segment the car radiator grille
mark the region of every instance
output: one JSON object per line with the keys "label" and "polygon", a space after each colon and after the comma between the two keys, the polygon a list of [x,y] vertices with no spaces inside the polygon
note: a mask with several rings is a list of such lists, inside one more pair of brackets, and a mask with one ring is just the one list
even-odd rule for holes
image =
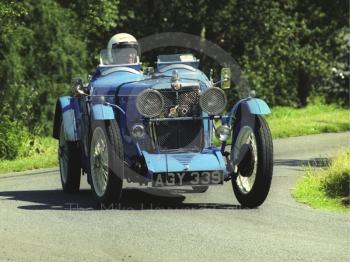
{"label": "car radiator grille", "polygon": [[[190,116],[199,116],[201,112],[199,102],[199,88],[187,88],[178,92],[170,90],[160,90],[164,98],[164,109],[162,113],[163,116],[168,117],[177,116],[181,117]],[[171,111],[176,107],[177,112]]]}
{"label": "car radiator grille", "polygon": [[[161,151],[168,150],[182,150],[201,151],[204,143],[203,136],[203,120],[177,120],[175,121],[164,121],[155,124],[155,132],[159,148]],[[164,111],[162,114],[163,117],[185,117],[200,116],[201,112],[199,104],[199,90],[197,86],[196,88],[188,88],[178,92],[167,90],[160,90],[164,97],[165,104]]]}

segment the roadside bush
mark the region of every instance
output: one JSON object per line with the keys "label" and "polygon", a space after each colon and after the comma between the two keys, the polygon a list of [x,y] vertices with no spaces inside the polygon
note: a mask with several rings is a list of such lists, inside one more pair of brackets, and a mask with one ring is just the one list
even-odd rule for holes
{"label": "roadside bush", "polygon": [[39,132],[34,130],[29,131],[28,129],[18,122],[14,122],[7,118],[5,118],[0,120],[0,160],[12,160],[16,158],[20,158],[33,156],[39,154],[44,154],[47,150],[47,142],[44,138],[33,135]]}
{"label": "roadside bush", "polygon": [[350,149],[349,148],[331,160],[331,162],[323,169],[312,167],[306,168],[306,173],[298,182],[293,190],[292,194],[298,202],[305,203],[315,208],[319,208],[337,211],[343,211],[350,212],[350,206],[349,185],[350,181]]}
{"label": "roadside bush", "polygon": [[24,155],[27,148],[27,145],[30,139],[30,135],[28,131],[22,126],[19,123],[13,122],[8,119],[2,119],[0,127],[0,159],[14,159],[20,155]]}
{"label": "roadside bush", "polygon": [[338,158],[334,159],[322,181],[321,182],[321,187],[324,192],[329,196],[334,198],[337,197],[349,197],[350,175],[350,149],[339,156]]}

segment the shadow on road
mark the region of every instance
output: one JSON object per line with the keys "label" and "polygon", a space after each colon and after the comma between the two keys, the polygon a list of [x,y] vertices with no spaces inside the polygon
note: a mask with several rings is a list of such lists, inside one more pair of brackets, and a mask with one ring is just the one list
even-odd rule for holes
{"label": "shadow on road", "polygon": [[329,166],[331,160],[328,158],[312,158],[307,160],[287,159],[278,159],[274,160],[274,165],[283,166],[296,166],[315,167],[324,167]]}
{"label": "shadow on road", "polygon": [[82,190],[76,194],[66,194],[59,190],[12,191],[4,192],[0,192],[0,200],[3,201],[9,200],[18,201],[24,201],[29,203],[29,205],[18,206],[19,209],[30,210],[58,210],[79,211],[116,209],[119,210],[148,210],[155,209],[159,210],[166,209],[242,209],[242,207],[237,205],[210,203],[183,203],[186,197],[180,194],[194,192],[191,190],[164,190],[148,188],[149,189],[132,189],[128,188],[123,190],[121,201],[109,206],[97,206],[92,197],[91,190]]}

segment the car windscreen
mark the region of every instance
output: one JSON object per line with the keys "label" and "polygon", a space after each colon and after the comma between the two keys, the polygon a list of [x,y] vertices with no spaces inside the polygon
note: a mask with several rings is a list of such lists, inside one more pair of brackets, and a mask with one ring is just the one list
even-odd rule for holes
{"label": "car windscreen", "polygon": [[132,47],[123,47],[125,48],[109,49],[105,49],[100,52],[100,64],[103,65],[116,65],[129,64],[133,64],[138,63],[138,51],[136,48]]}

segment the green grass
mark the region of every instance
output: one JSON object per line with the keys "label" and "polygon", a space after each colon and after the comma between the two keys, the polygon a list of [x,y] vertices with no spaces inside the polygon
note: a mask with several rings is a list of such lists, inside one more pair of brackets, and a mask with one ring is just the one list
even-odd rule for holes
{"label": "green grass", "polygon": [[26,157],[21,157],[14,160],[0,160],[0,173],[5,173],[21,171],[41,168],[54,167],[58,165],[57,148],[57,140],[47,137],[39,137],[35,139],[40,146],[40,150]]}
{"label": "green grass", "polygon": [[[266,117],[271,130],[273,138],[278,138],[305,135],[322,133],[327,132],[337,132],[350,130],[350,110],[349,110],[332,105],[313,104],[303,109],[297,109],[289,107],[276,107],[272,109],[272,114]],[[28,156],[12,160],[0,160],[0,173],[2,173],[57,166],[57,141],[51,138],[38,138],[36,138],[39,150],[28,150],[30,151],[35,151]],[[214,144],[219,145],[219,141],[214,137]]]}
{"label": "green grass", "polygon": [[293,197],[298,201],[310,205],[311,207],[336,211],[350,211],[349,201],[350,165],[350,148],[348,150],[340,154],[335,158],[331,162],[326,168],[320,170],[315,168],[308,167],[305,174],[298,182],[292,193]]}
{"label": "green grass", "polygon": [[334,105],[314,104],[302,109],[297,109],[289,107],[276,107],[272,109],[272,114],[266,117],[271,130],[273,138],[279,138],[297,136],[316,134],[331,132],[338,132],[350,130],[350,110],[338,107]]}

